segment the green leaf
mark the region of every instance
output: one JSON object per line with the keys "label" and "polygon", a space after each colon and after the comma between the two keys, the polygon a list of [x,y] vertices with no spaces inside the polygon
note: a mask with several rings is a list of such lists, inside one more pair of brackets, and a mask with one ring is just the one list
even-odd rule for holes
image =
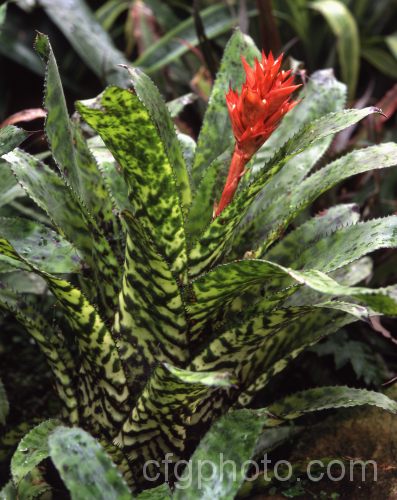
{"label": "green leaf", "polygon": [[123,86],[128,86],[128,78],[124,70],[117,66],[120,64],[125,64],[128,62],[122,53],[114,47],[113,43],[110,37],[96,20],[86,4],[83,0],[69,0],[65,4],[64,0],[40,0],[40,4],[44,9],[46,13],[65,36],[77,53],[86,64],[97,76],[101,81],[105,81],[110,84],[115,84]]}
{"label": "green leaf", "polygon": [[7,2],[4,3],[4,4],[0,6],[0,30],[5,20],[6,16],[7,6]]}
{"label": "green leaf", "polygon": [[36,204],[46,212],[57,227],[59,232],[75,245],[89,266],[93,269],[96,282],[106,312],[112,317],[114,313],[115,301],[117,301],[118,279],[120,268],[119,263],[115,258],[107,240],[101,233],[93,220],[74,193],[60,176],[45,164],[28,154],[19,150],[15,150],[3,157],[10,164],[13,171],[18,180]]}
{"label": "green leaf", "polygon": [[[10,218],[0,217],[0,233],[1,237],[8,239],[17,251],[35,265],[41,269],[50,273],[68,273],[80,271],[80,258],[78,254],[71,244],[56,233],[45,226],[41,224],[27,219],[17,218]],[[15,263],[17,268],[19,263]]]}
{"label": "green leaf", "polygon": [[26,194],[23,190],[18,184],[9,167],[5,161],[0,160],[0,207],[4,206],[11,202],[18,197],[24,196]]}
{"label": "green leaf", "polygon": [[[202,440],[191,458],[191,463],[175,486],[174,498],[178,500],[200,500],[204,498],[227,499],[233,499],[245,478],[250,459],[253,455],[256,443],[263,427],[263,422],[261,418],[246,410],[242,410],[229,413],[224,416],[214,424]],[[231,461],[233,466],[229,467]],[[227,466],[223,465],[228,461]]]}
{"label": "green leaf", "polygon": [[159,456],[164,456],[168,453],[173,453],[173,461],[185,456],[186,448],[192,440],[196,442],[198,437],[209,424],[222,406],[223,398],[227,398],[228,391],[235,382],[234,377],[226,371],[218,373],[204,373],[202,381],[197,373],[162,364],[153,368],[150,376],[136,403],[128,417],[125,421],[119,434],[114,441],[116,445],[121,446],[128,455],[137,487],[143,480],[143,467],[148,477],[153,477],[160,472],[149,460],[157,460]]}
{"label": "green leaf", "polygon": [[171,118],[176,118],[182,111],[185,107],[193,103],[198,98],[197,94],[192,93],[188,93],[169,101],[166,104]]}
{"label": "green leaf", "polygon": [[173,497],[169,487],[168,484],[164,483],[159,486],[142,492],[136,498],[139,500],[165,500],[172,499]]}
{"label": "green leaf", "polygon": [[327,273],[334,270],[351,263],[366,254],[382,248],[397,248],[397,216],[390,216],[382,219],[376,219],[341,228],[334,232],[325,227],[326,232],[331,233],[320,238],[311,245],[303,249],[300,255],[296,257],[293,263],[294,268],[304,268],[317,269]]}
{"label": "green leaf", "polygon": [[375,46],[375,47],[370,46],[368,47],[364,47],[361,52],[363,58],[382,73],[390,77],[390,78],[397,79],[397,62],[395,56],[391,55],[384,49],[380,47]]}
{"label": "green leaf", "polygon": [[246,57],[248,62],[252,63],[255,56],[259,58],[259,52],[251,38],[237,30],[226,45],[221,64],[211,94],[198,140],[195,157],[192,169],[192,178],[193,186],[197,187],[205,171],[214,160],[229,147],[233,145],[234,141],[225,99],[225,95],[229,89],[229,85],[232,84],[234,88],[238,88],[245,81],[245,73],[239,57],[241,55]]}
{"label": "green leaf", "polygon": [[135,68],[129,68],[129,73],[131,77],[134,88],[139,98],[147,109],[161,139],[175,178],[182,208],[187,211],[191,203],[191,193],[188,172],[182,152],[169,111],[162,97],[157,88],[149,77],[139,70]]}
{"label": "green leaf", "polygon": [[[166,65],[174,61],[179,60],[181,56],[188,52],[192,46],[196,46],[199,42],[192,16],[184,21],[179,23],[175,28],[169,31],[161,38],[143,53],[134,63],[134,65],[144,68],[145,72],[149,74],[158,71]],[[231,15],[230,7],[225,5],[214,5],[204,9],[200,13],[201,19],[205,26],[205,31],[207,38],[212,39],[230,30],[233,26],[237,24],[238,20]],[[257,11],[250,9],[247,15],[252,16]],[[185,44],[179,41],[184,40]]]}
{"label": "green leaf", "polygon": [[17,490],[17,498],[20,499],[33,500],[39,498],[45,498],[47,492],[51,496],[51,487],[45,480],[42,473],[39,468],[40,467],[35,467],[20,481]]}
{"label": "green leaf", "polygon": [[[378,112],[377,108],[370,107],[359,110],[353,109],[329,114],[305,126],[294,136],[285,143],[265,169],[263,169],[245,189],[240,190],[230,205],[222,212],[221,216],[217,217],[204,232],[199,241],[195,244],[190,253],[190,272],[193,277],[202,272],[221,258],[237,226],[243,218],[253,201],[270,179],[286,164],[288,160],[316,142],[353,124],[374,112]],[[393,145],[386,146],[385,156],[387,160],[391,160]],[[377,162],[383,159],[382,155],[377,155]],[[344,171],[347,177],[348,172]]]}
{"label": "green leaf", "polygon": [[0,500],[18,500],[17,491],[12,481],[11,480],[1,489],[0,494]]}
{"label": "green leaf", "polygon": [[114,326],[114,331],[119,341],[120,353],[125,365],[130,369],[134,387],[145,382],[146,375],[153,364],[163,361],[182,365],[187,361],[188,349],[187,324],[184,305],[180,290],[167,262],[159,255],[154,244],[148,237],[140,224],[128,211],[123,213],[127,231],[126,252],[122,290],[119,299],[119,310],[116,315]]}
{"label": "green leaf", "polygon": [[278,425],[289,420],[293,420],[311,412],[339,408],[345,408],[364,405],[369,405],[377,407],[394,414],[397,413],[397,403],[381,393],[372,391],[341,386],[334,387],[330,386],[310,389],[294,394],[276,402],[264,409],[255,411],[256,415],[263,415],[266,419],[264,423],[268,426]]}
{"label": "green leaf", "polygon": [[[302,264],[298,264],[298,262],[307,262],[300,257],[308,248],[313,249],[312,245],[316,245],[318,241],[333,233],[341,228],[355,224],[359,221],[360,214],[358,206],[354,204],[347,204],[345,205],[338,205],[329,209],[324,213],[318,215],[310,219],[296,229],[292,231],[270,249],[265,255],[266,259],[279,264],[295,268],[299,268]],[[309,264],[307,267],[314,267]]]}
{"label": "green leaf", "polygon": [[62,479],[69,491],[73,500],[86,500],[90,498],[109,500],[125,500],[132,499],[130,492],[120,473],[97,441],[82,429],[74,428],[59,427],[50,435],[48,443],[50,456]]}
{"label": "green leaf", "polygon": [[85,383],[79,385],[80,396],[83,402],[81,405],[84,418],[93,419],[94,424],[97,419],[103,427],[111,428],[124,417],[125,405],[129,395],[124,372],[114,338],[99,314],[78,288],[73,287],[70,283],[40,270],[27,261],[19,254],[6,239],[0,239],[0,253],[22,262],[29,267],[31,271],[40,275],[48,284],[51,291],[58,300],[65,312],[65,319],[76,336],[81,361],[80,372],[81,376],[86,378]]}
{"label": "green leaf", "polygon": [[9,412],[9,405],[5,389],[1,379],[0,380],[0,425],[4,425],[6,423],[6,419]]}
{"label": "green leaf", "polygon": [[78,393],[76,384],[77,372],[77,367],[71,353],[66,345],[64,336],[60,330],[55,326],[50,324],[37,310],[23,302],[22,298],[17,294],[8,289],[6,297],[0,296],[0,308],[12,314],[19,323],[24,326],[27,331],[35,341],[44,355],[55,379],[55,383],[58,395],[67,410],[67,418],[71,424],[76,424],[79,418],[78,399]]}
{"label": "green leaf", "polygon": [[337,38],[337,47],[339,62],[341,68],[342,78],[348,85],[350,99],[353,99],[355,95],[359,71],[360,59],[360,42],[358,28],[354,17],[344,3],[338,0],[322,0],[310,4],[311,8],[321,13],[329,25],[334,34]]}
{"label": "green leaf", "polygon": [[[265,329],[257,332],[256,342],[251,342],[251,347],[248,351],[244,349],[241,359],[242,365],[240,371],[241,389],[236,406],[245,407],[249,405],[258,392],[266,388],[273,378],[287,368],[294,359],[307,349],[333,334],[343,327],[356,321],[359,316],[366,320],[367,314],[364,308],[353,304],[331,302],[317,305],[313,307],[307,307],[289,308],[285,310],[286,316],[292,318],[278,328],[277,323],[272,328],[268,327],[269,334]],[[241,326],[240,331],[249,331],[258,321],[260,317],[253,317],[252,320]],[[265,319],[264,324],[272,322],[283,310],[268,313],[269,319]]]}
{"label": "green leaf", "polygon": [[47,114],[45,125],[45,130],[53,156],[63,176],[78,195],[96,220],[99,227],[104,230],[110,239],[118,236],[118,225],[113,213],[113,208],[110,196],[99,170],[77,125],[70,121],[65,98],[57,65],[48,37],[42,34],[38,34],[35,43],[36,51],[46,65],[45,90],[44,104]]}
{"label": "green leaf", "polygon": [[45,459],[49,456],[48,439],[49,435],[61,424],[58,420],[47,420],[32,429],[20,442],[12,458],[11,465],[11,471],[14,482],[17,484],[30,472]]}
{"label": "green leaf", "polygon": [[289,200],[288,209],[282,216],[276,219],[264,220],[264,232],[265,236],[261,244],[256,253],[257,256],[262,256],[267,249],[285,230],[293,219],[323,193],[350,176],[368,171],[374,169],[387,168],[396,165],[397,161],[397,145],[393,143],[385,143],[380,145],[354,151],[338,159],[319,170],[307,178],[293,189],[288,196]]}
{"label": "green leaf", "polygon": [[29,135],[28,133],[21,129],[11,125],[6,126],[0,129],[0,156],[1,156],[11,151],[16,147],[20,145]]}
{"label": "green leaf", "polygon": [[129,91],[114,87],[108,87],[102,95],[100,109],[89,108],[80,102],[77,107],[84,120],[97,131],[121,167],[129,188],[130,201],[134,214],[156,244],[161,253],[170,263],[173,272],[181,277],[182,282],[186,279],[186,266],[187,262],[183,219],[176,182],[173,176],[172,169],[160,138],[147,110],[136,95]]}

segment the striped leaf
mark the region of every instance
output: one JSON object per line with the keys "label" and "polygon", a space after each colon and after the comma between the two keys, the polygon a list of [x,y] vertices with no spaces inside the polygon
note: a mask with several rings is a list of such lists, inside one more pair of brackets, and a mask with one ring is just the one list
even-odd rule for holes
{"label": "striped leaf", "polygon": [[47,283],[51,291],[58,300],[65,312],[65,319],[76,336],[76,340],[81,358],[81,364],[79,372],[82,379],[79,385],[79,399],[81,397],[83,417],[87,419],[92,423],[98,420],[106,429],[112,429],[124,416],[126,402],[129,396],[124,371],[120,361],[115,342],[110,332],[96,310],[79,289],[72,286],[69,282],[39,270],[19,255],[8,241],[0,238],[0,253],[23,262],[33,272],[41,276]]}
{"label": "striped leaf", "polygon": [[107,240],[101,233],[95,222],[87,212],[79,200],[62,178],[46,165],[27,153],[17,150],[12,151],[3,157],[10,164],[13,171],[18,180],[36,204],[47,213],[60,233],[76,246],[87,263],[93,271],[99,291],[98,301],[102,299],[102,303],[109,316],[113,315],[116,302],[119,283],[117,278],[120,270],[119,264],[113,253]]}
{"label": "striped leaf", "polygon": [[142,102],[147,109],[161,139],[175,178],[182,208],[186,213],[191,203],[191,196],[190,183],[187,169],[180,144],[176,134],[175,127],[167,107],[161,95],[151,79],[137,68],[129,68],[129,71],[135,91]]}
{"label": "striped leaf", "polygon": [[177,282],[174,277],[168,264],[158,252],[155,244],[150,240],[137,219],[128,212],[123,212],[127,230],[126,253],[122,288],[119,298],[119,309],[116,315],[114,327],[115,334],[119,340],[120,354],[125,364],[129,369],[135,388],[143,383],[153,364],[162,361],[183,365],[187,359],[188,349],[187,324],[184,305]]}
{"label": "striped leaf", "polygon": [[[254,57],[259,57],[259,52],[251,38],[243,34],[240,30],[236,30],[226,45],[221,63],[211,94],[198,140],[195,157],[192,168],[192,179],[193,185],[196,189],[205,171],[214,160],[234,143],[231,126],[225,100],[225,95],[229,88],[231,83],[235,89],[241,86],[245,79],[245,73],[241,62],[238,57],[240,55],[246,57],[247,61],[252,64]],[[204,185],[200,189],[208,189]]]}
{"label": "striped leaf", "polygon": [[54,376],[58,396],[62,401],[67,412],[66,418],[72,424],[77,424],[79,421],[79,412],[77,382],[77,367],[61,331],[52,325],[37,311],[31,306],[25,303],[22,298],[8,290],[6,301],[0,296],[0,309],[4,310],[12,314],[19,323],[24,326],[27,331],[35,341],[44,355],[51,370]]}
{"label": "striped leaf", "polygon": [[170,263],[172,271],[184,281],[186,277],[186,267],[187,261],[182,211],[177,188],[172,169],[161,140],[147,110],[136,95],[128,91],[115,87],[108,87],[102,95],[100,108],[90,108],[81,103],[77,104],[78,110],[86,122],[97,131],[121,167],[129,188],[130,201],[135,216],[154,241],[163,255]]}
{"label": "striped leaf", "polygon": [[[267,183],[286,163],[290,159],[314,143],[351,125],[369,115],[378,111],[376,108],[371,107],[360,110],[353,109],[329,114],[305,126],[278,151],[266,169],[260,172],[246,189],[242,189],[227,208],[212,222],[192,249],[190,253],[190,272],[192,276],[196,276],[212,265],[222,257],[236,227],[240,223],[253,201]],[[393,149],[390,145],[386,154],[377,154],[376,163],[379,167],[383,160],[391,160]]]}
{"label": "striped leaf", "polygon": [[149,461],[160,457],[164,457],[166,453],[173,453],[172,461],[188,456],[189,448],[195,445],[200,436],[215,417],[220,412],[229,387],[235,383],[235,379],[228,372],[196,374],[167,365],[159,365],[154,368],[150,377],[135,406],[124,423],[121,431],[115,442],[128,454],[134,477],[138,486],[143,479],[143,468],[146,464],[146,471],[147,477],[152,477],[159,473],[164,475],[164,463],[160,463],[160,470]]}

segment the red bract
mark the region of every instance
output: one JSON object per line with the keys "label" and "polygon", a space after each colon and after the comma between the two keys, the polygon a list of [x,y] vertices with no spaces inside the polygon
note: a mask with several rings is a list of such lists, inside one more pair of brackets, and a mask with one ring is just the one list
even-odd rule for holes
{"label": "red bract", "polygon": [[282,55],[275,60],[271,52],[267,58],[263,52],[261,61],[255,59],[254,68],[250,67],[243,56],[242,61],[246,75],[246,80],[242,87],[240,94],[231,88],[226,96],[226,101],[236,142],[235,150],[230,167],[228,176],[221,199],[214,213],[215,217],[219,215],[227,205],[231,202],[241,177],[244,173],[244,168],[246,164],[277,127],[282,117],[296,105],[298,101],[290,101],[291,95],[300,85],[294,85],[294,79],[290,71],[280,71],[282,60]]}

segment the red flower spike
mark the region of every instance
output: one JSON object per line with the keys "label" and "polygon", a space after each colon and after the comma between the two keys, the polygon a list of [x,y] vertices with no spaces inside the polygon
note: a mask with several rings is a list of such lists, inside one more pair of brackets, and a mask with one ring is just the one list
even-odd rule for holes
{"label": "red flower spike", "polygon": [[241,60],[246,74],[246,81],[242,86],[240,94],[236,91],[230,88],[226,96],[226,102],[236,143],[225,186],[219,203],[214,209],[214,217],[217,217],[232,200],[240,180],[245,172],[244,168],[253,155],[263,144],[277,127],[283,116],[299,102],[290,100],[291,94],[302,85],[294,85],[294,79],[290,71],[280,71],[283,55],[280,55],[275,61],[271,51],[267,58],[262,50],[262,60],[255,59],[253,69],[242,56]]}

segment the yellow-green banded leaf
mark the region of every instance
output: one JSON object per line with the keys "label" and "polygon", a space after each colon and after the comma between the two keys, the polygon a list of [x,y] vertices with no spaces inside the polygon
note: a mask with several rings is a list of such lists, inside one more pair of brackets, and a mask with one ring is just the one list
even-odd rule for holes
{"label": "yellow-green banded leaf", "polygon": [[186,447],[198,442],[203,431],[223,406],[223,398],[227,396],[228,389],[233,383],[233,377],[226,373],[204,373],[203,382],[197,381],[198,377],[195,373],[163,365],[158,365],[153,369],[149,379],[133,409],[124,423],[121,432],[114,441],[128,454],[134,477],[138,486],[143,476],[143,469],[146,465],[147,477],[153,477],[159,473],[164,475],[164,464],[160,464],[159,468],[153,466],[148,460],[155,460],[169,452],[174,454],[173,461],[186,456]]}
{"label": "yellow-green banded leaf", "polygon": [[57,64],[48,37],[42,34],[38,34],[35,43],[36,51],[46,65],[45,90],[44,104],[47,114],[45,125],[45,130],[53,156],[63,176],[82,200],[90,212],[97,221],[98,226],[104,230],[109,238],[118,236],[111,233],[117,230],[117,221],[113,214],[113,207],[103,179],[82,135],[77,125],[70,121]]}
{"label": "yellow-green banded leaf", "polygon": [[178,500],[200,500],[204,498],[223,499],[230,499],[234,498],[248,471],[249,461],[253,456],[256,444],[263,427],[263,419],[247,410],[239,410],[227,414],[215,423],[204,437],[195,451],[191,459],[191,463],[175,486],[174,498]]}
{"label": "yellow-green banded leaf", "polygon": [[187,261],[183,217],[177,188],[172,169],[160,138],[147,110],[136,95],[129,91],[114,87],[108,87],[102,95],[100,108],[90,108],[81,103],[77,105],[78,110],[86,122],[97,131],[121,167],[129,188],[130,202],[136,217],[154,241],[164,257],[170,262],[172,271],[184,281],[186,277],[186,269]]}
{"label": "yellow-green banded leaf", "polygon": [[1,379],[0,380],[0,425],[4,425],[6,421],[7,416],[9,412],[9,405],[5,389]]}
{"label": "yellow-green banded leaf", "polygon": [[40,5],[44,8],[46,13],[54,23],[65,36],[73,48],[90,69],[97,75],[100,80],[111,84],[115,84],[124,86],[128,86],[128,78],[124,70],[117,65],[127,63],[125,56],[115,47],[109,35],[95,19],[87,4],[82,0],[70,0],[66,3],[62,0],[40,0]]}
{"label": "yellow-green banded leaf", "polygon": [[11,471],[14,482],[17,484],[30,472],[45,459],[49,456],[48,441],[49,436],[61,423],[57,420],[47,420],[35,427],[27,434],[21,440],[12,458],[11,465]]}
{"label": "yellow-green banded leaf", "polygon": [[114,258],[112,250],[108,242],[99,231],[94,221],[84,208],[74,193],[60,176],[45,164],[34,157],[20,150],[15,150],[3,157],[10,165],[17,179],[35,203],[46,212],[54,223],[60,233],[76,246],[87,263],[93,270],[96,281],[105,310],[112,316],[114,312],[112,308],[117,297],[118,285],[116,278],[119,273],[119,264]]}
{"label": "yellow-green banded leaf", "polygon": [[175,177],[181,205],[186,212],[191,204],[191,193],[188,172],[182,152],[169,111],[159,91],[150,78],[137,68],[128,68],[135,91],[149,112],[150,116],[156,127],[163,144],[166,153]]}
{"label": "yellow-green banded leaf", "polygon": [[[345,226],[349,226],[355,224],[359,221],[360,215],[358,206],[354,204],[347,204],[332,207],[325,212],[310,219],[288,234],[268,251],[265,254],[266,259],[279,264],[296,268],[301,267],[300,263],[302,254],[308,248],[317,243],[317,241],[337,231]],[[307,267],[316,267],[308,265]]]}
{"label": "yellow-green banded leaf", "polygon": [[[299,314],[299,308],[290,308],[291,315],[291,321],[281,325],[281,329],[277,326],[268,332],[264,329],[259,332],[256,342],[251,343],[251,347],[246,353],[243,347],[239,370],[240,385],[241,389],[236,405],[242,407],[248,406],[259,391],[263,391],[269,383],[305,350],[349,324],[354,323],[358,318],[367,319],[368,313],[364,308],[355,304],[336,302],[325,303],[312,307],[301,308],[303,314]],[[251,327],[258,321],[254,316],[251,320],[247,322],[239,328],[249,332]],[[264,314],[271,316],[280,314],[276,311]],[[253,310],[253,316],[259,312],[260,306]],[[231,336],[230,342],[232,346],[235,342]]]}
{"label": "yellow-green banded leaf", "polygon": [[144,381],[153,364],[162,361],[183,365],[187,361],[188,351],[187,324],[184,305],[178,284],[174,277],[168,264],[158,252],[156,246],[150,239],[137,220],[128,212],[123,212],[127,230],[126,253],[122,288],[119,297],[119,308],[116,316],[113,330],[119,340],[120,354],[126,367],[130,367],[132,381],[135,387]]}
{"label": "yellow-green banded leaf", "polygon": [[309,4],[311,8],[321,13],[337,38],[337,47],[339,62],[341,68],[342,78],[348,85],[350,99],[354,98],[356,90],[360,61],[360,41],[358,29],[355,19],[347,7],[342,1],[336,0],[320,0],[322,1],[313,2]]}
{"label": "yellow-green banded leaf", "polygon": [[253,410],[256,415],[265,417],[264,426],[270,426],[279,425],[289,420],[293,420],[302,416],[308,413],[330,409],[343,408],[365,405],[375,406],[396,415],[397,411],[397,402],[392,400],[384,394],[378,392],[341,386],[326,386],[310,389],[296,393],[274,403],[268,407],[258,410]]}
{"label": "yellow-green banded leaf", "polygon": [[67,411],[67,419],[72,424],[77,424],[79,420],[79,414],[77,390],[77,366],[68,348],[65,344],[65,339],[62,333],[55,327],[46,321],[44,317],[32,307],[23,302],[22,298],[8,289],[6,298],[0,297],[0,308],[12,314],[19,323],[24,326],[27,331],[35,341],[44,355],[51,370],[54,376],[57,393],[64,406]]}
{"label": "yellow-green banded leaf", "polygon": [[48,442],[49,455],[70,493],[72,500],[86,500],[91,498],[101,500],[131,500],[132,496],[122,476],[98,442],[85,431],[78,428],[68,428],[60,426],[50,435]]}
{"label": "yellow-green banded leaf", "polygon": [[287,210],[281,216],[276,219],[267,220],[265,214],[263,223],[265,235],[261,244],[256,252],[256,256],[262,256],[270,245],[284,232],[288,225],[302,210],[308,206],[320,195],[348,177],[374,169],[388,168],[397,165],[397,145],[393,143],[385,143],[380,145],[354,151],[338,159],[319,170],[307,178],[293,189],[287,196],[289,201]]}
{"label": "yellow-green banded leaf", "polygon": [[[79,271],[81,259],[77,252],[70,243],[61,237],[55,232],[42,224],[26,219],[0,217],[0,235],[8,240],[20,254],[24,256],[31,262],[42,270],[52,273],[70,273]],[[18,267],[19,262],[15,262],[15,266]]]}
{"label": "yellow-green banded leaf", "polygon": [[[192,276],[196,276],[212,265],[221,258],[237,226],[241,221],[255,198],[274,175],[286,164],[288,160],[316,142],[339,131],[344,129],[371,114],[380,111],[376,108],[371,107],[360,110],[352,109],[328,114],[305,126],[297,134],[287,141],[277,153],[266,169],[260,172],[246,188],[239,191],[230,205],[212,222],[192,249],[190,253],[190,272]],[[390,160],[393,151],[390,145],[387,152],[384,156],[378,154],[376,160],[377,165],[383,160]],[[349,176],[346,170],[344,175]]]}
{"label": "yellow-green banded leaf", "polygon": [[198,140],[194,162],[192,168],[192,178],[193,186],[197,188],[205,171],[214,160],[229,147],[233,145],[234,141],[225,99],[225,95],[229,89],[230,84],[237,90],[245,80],[245,73],[240,58],[241,54],[252,64],[254,57],[259,57],[259,52],[252,39],[237,29],[234,33],[226,46],[219,71],[213,87]]}
{"label": "yellow-green banded leaf", "polygon": [[29,267],[31,271],[40,275],[48,284],[51,291],[65,311],[64,317],[76,337],[76,341],[81,358],[80,374],[82,379],[79,388],[81,398],[86,404],[82,406],[83,417],[99,421],[101,425],[111,429],[116,423],[124,418],[125,405],[129,395],[124,372],[114,339],[96,310],[79,289],[72,286],[69,282],[39,270],[20,255],[16,251],[7,240],[0,238],[0,253],[17,260],[21,261]]}
{"label": "yellow-green banded leaf", "polygon": [[396,290],[392,288],[372,289],[342,285],[338,283],[326,274],[316,270],[296,271],[268,261],[252,259],[234,262],[216,267],[212,271],[193,281],[192,286],[194,301],[188,308],[189,316],[194,322],[195,332],[227,305],[236,297],[240,296],[244,291],[259,283],[266,284],[274,279],[290,276],[297,284],[303,284],[323,294],[338,296],[346,296],[355,298],[382,314],[397,315],[397,301]]}
{"label": "yellow-green banded leaf", "polygon": [[23,130],[17,127],[9,125],[0,129],[0,156],[1,156],[11,151],[18,146],[27,138],[29,134]]}

